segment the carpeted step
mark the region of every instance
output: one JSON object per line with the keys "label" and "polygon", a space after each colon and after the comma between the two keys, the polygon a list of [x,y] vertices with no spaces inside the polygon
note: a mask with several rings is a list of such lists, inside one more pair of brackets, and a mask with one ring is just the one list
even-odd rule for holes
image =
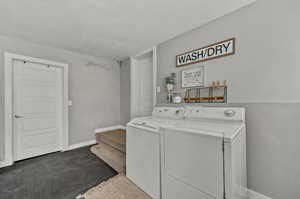
{"label": "carpeted step", "polygon": [[121,129],[116,129],[118,130],[106,131],[108,132],[97,133],[96,136],[97,143],[104,143],[117,149],[125,153],[126,151],[126,131]]}
{"label": "carpeted step", "polygon": [[119,174],[119,175],[112,178],[91,189],[84,194],[84,198],[87,199],[151,199],[151,197],[144,192],[133,183],[125,176],[123,174]]}
{"label": "carpeted step", "polygon": [[118,150],[111,146],[101,142],[100,143],[91,147],[91,152],[95,154],[97,156],[104,161],[119,173],[125,172],[126,162],[126,154]]}

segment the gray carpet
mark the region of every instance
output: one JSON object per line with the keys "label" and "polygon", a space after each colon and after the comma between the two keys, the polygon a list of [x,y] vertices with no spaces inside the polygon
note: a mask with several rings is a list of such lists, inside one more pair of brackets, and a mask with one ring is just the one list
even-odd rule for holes
{"label": "gray carpet", "polygon": [[34,158],[22,161],[16,162],[13,166],[0,169],[0,199],[71,199],[104,181],[117,174],[114,170],[105,163],[90,152],[89,147],[82,148],[67,152],[60,152]]}

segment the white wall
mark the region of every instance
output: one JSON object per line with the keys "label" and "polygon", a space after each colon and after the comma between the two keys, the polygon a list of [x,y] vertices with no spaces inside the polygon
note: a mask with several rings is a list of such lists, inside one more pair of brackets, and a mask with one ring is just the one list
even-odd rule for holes
{"label": "white wall", "polygon": [[3,137],[4,131],[4,118],[3,114],[4,106],[4,87],[3,83],[4,75],[4,52],[8,52],[18,54],[46,59],[69,64],[69,98],[73,101],[73,105],[70,109],[69,115],[70,139],[70,145],[94,139],[94,129],[107,126],[115,125],[119,125],[120,119],[120,68],[118,64],[110,60],[106,59],[89,56],[71,52],[35,44],[15,39],[0,36],[0,159],[3,159],[4,149]]}

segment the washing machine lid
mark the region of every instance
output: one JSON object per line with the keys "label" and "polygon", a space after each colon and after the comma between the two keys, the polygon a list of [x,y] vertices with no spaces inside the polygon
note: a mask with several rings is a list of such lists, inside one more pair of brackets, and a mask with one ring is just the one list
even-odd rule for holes
{"label": "washing machine lid", "polygon": [[139,118],[136,118],[130,121],[127,125],[127,126],[131,127],[140,128],[146,130],[158,132],[160,127],[159,125],[160,124],[151,118],[153,117],[143,117]]}
{"label": "washing machine lid", "polygon": [[198,122],[184,121],[186,122],[182,122],[175,124],[177,125],[163,127],[165,128],[164,129],[176,131],[180,131],[186,133],[191,133],[217,137],[226,139],[224,140],[230,142],[235,139],[234,138],[238,136],[241,131],[244,127],[244,125],[242,124],[227,124],[215,122]]}
{"label": "washing machine lid", "polygon": [[156,131],[158,132],[160,128],[165,127],[170,127],[174,126],[179,123],[178,122],[177,120],[167,119],[154,117],[150,116],[152,117],[146,117],[136,118],[130,121],[127,125],[132,127],[146,129],[144,130]]}

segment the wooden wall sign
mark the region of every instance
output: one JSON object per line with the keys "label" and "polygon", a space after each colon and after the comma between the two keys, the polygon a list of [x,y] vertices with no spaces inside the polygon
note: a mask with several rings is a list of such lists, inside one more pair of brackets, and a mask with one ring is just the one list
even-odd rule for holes
{"label": "wooden wall sign", "polygon": [[176,56],[176,67],[180,67],[188,65],[206,61],[218,58],[235,54],[235,38],[231,38],[231,39],[226,40],[216,43],[210,45],[205,47],[190,51]]}

